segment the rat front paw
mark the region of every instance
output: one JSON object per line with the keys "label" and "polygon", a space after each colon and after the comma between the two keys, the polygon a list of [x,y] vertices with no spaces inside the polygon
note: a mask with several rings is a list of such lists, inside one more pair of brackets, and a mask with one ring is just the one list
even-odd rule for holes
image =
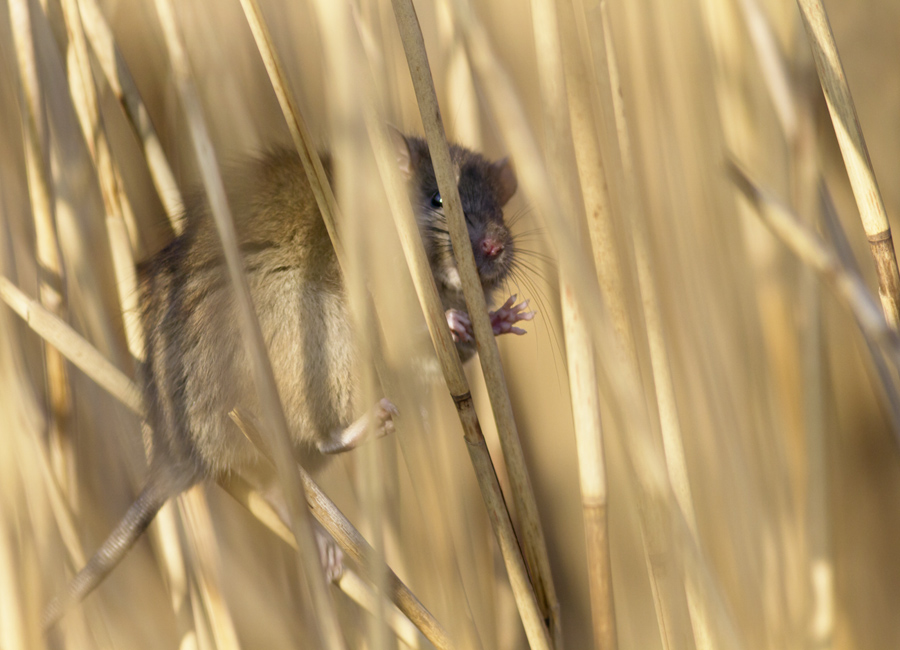
{"label": "rat front paw", "polygon": [[525,330],[514,326],[515,323],[521,321],[531,321],[537,313],[533,311],[524,311],[528,308],[530,300],[526,300],[516,305],[515,303],[517,296],[513,295],[497,310],[490,312],[491,322],[494,335],[509,333],[520,335],[526,334]]}
{"label": "rat front paw", "polygon": [[471,321],[467,313],[456,309],[451,308],[446,310],[445,314],[454,342],[470,342],[474,340]]}

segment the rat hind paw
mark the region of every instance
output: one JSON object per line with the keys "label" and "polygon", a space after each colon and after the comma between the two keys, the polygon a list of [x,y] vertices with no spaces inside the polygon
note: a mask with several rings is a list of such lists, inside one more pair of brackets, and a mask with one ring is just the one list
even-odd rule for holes
{"label": "rat hind paw", "polygon": [[342,453],[355,448],[369,439],[377,439],[394,432],[394,418],[400,414],[397,409],[387,398],[382,398],[372,409],[370,413],[363,416],[345,428],[330,432],[316,443],[319,451],[324,454],[333,454]]}
{"label": "rat hind paw", "polygon": [[324,527],[316,521],[314,527],[315,539],[318,547],[321,565],[328,583],[335,583],[339,581],[343,573],[343,552],[332,537]]}
{"label": "rat hind paw", "polygon": [[533,310],[525,311],[529,306],[529,300],[526,300],[519,304],[515,304],[517,296],[513,295],[497,310],[490,312],[491,322],[494,334],[497,335],[509,333],[520,335],[526,334],[525,330],[514,326],[515,323],[522,321],[532,321],[536,314]]}

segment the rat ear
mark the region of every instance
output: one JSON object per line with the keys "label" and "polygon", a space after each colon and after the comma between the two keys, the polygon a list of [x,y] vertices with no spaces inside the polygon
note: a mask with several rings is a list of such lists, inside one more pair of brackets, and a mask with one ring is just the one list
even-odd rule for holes
{"label": "rat ear", "polygon": [[397,159],[398,167],[403,175],[407,180],[411,178],[413,174],[414,164],[414,154],[410,147],[405,135],[393,126],[389,126],[389,131]]}
{"label": "rat ear", "polygon": [[517,188],[517,179],[513,164],[509,157],[500,160],[491,165],[497,182],[498,192],[498,196],[501,206],[506,204],[514,194]]}

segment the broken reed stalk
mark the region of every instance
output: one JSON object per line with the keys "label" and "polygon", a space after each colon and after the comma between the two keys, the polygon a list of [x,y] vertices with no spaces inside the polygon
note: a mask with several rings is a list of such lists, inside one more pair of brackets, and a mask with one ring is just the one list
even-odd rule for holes
{"label": "broken reed stalk", "polygon": [[[476,343],[510,479],[511,489],[519,518],[523,550],[543,619],[547,620],[555,643],[562,638],[559,620],[559,603],[556,597],[546,546],[535,499],[517,430],[498,350],[489,317],[483,289],[477,271],[457,188],[457,173],[453,166],[442,123],[423,38],[411,0],[393,0],[393,7],[404,46],[431,157],[442,198],[454,253],[468,310],[475,334]],[[534,644],[537,630],[533,630],[528,639]]]}
{"label": "broken reed stalk", "polygon": [[[608,491],[603,442],[603,433],[593,345],[573,288],[563,272],[560,276],[561,302],[571,403],[578,456],[585,533],[595,650],[616,650],[617,641],[607,517]],[[565,66],[556,0],[532,0],[532,17],[543,111],[547,153],[554,184],[573,231],[580,231],[585,220],[569,111]],[[561,631],[557,630],[556,646],[561,647]],[[606,197],[592,194],[591,199],[603,201]]]}
{"label": "broken reed stalk", "polygon": [[727,164],[728,173],[737,187],[753,206],[761,219],[769,228],[798,258],[817,272],[823,280],[851,310],[865,336],[877,344],[892,362],[896,368],[900,368],[900,334],[888,324],[886,318],[868,291],[862,278],[842,266],[817,235],[805,228],[789,209],[763,190],[735,160],[729,160]]}
{"label": "broken reed stalk", "polygon": [[307,509],[302,499],[302,485],[296,466],[291,460],[291,446],[287,421],[281,404],[266,347],[255,312],[237,241],[233,220],[190,70],[182,36],[176,22],[172,0],[157,0],[156,5],[178,91],[187,117],[191,140],[209,200],[211,212],[222,243],[229,275],[234,289],[240,325],[250,361],[263,417],[268,422],[276,457],[277,474],[283,488],[293,531],[300,550],[301,584],[307,584],[312,600],[313,616],[306,617],[323,647],[329,650],[342,650],[346,647],[318,559],[318,552]]}
{"label": "broken reed stalk", "polygon": [[116,43],[111,30],[96,0],[77,0],[83,29],[96,59],[107,83],[123,110],[140,144],[147,163],[150,176],[174,232],[179,235],[183,229],[182,214],[184,209],[183,200],[157,133],[127,65]]}
{"label": "broken reed stalk", "polygon": [[[387,565],[374,566],[372,562],[373,549],[362,535],[334,504],[301,466],[297,467],[304,487],[310,511],[360,569],[365,579],[371,583],[377,572],[384,573],[387,578],[387,595],[410,620],[437,648],[450,650],[456,646],[440,624]],[[236,409],[229,414],[241,430],[269,462],[274,462],[271,448],[253,416],[240,409]]]}
{"label": "broken reed stalk", "polygon": [[78,8],[78,0],[60,0],[67,34],[68,50],[65,57],[70,93],[88,150],[96,171],[106,216],[106,223],[121,311],[130,354],[136,359],[144,359],[144,338],[138,319],[123,316],[138,313],[138,301],[137,278],[132,241],[125,219],[125,214],[133,214],[127,197],[121,183],[121,175],[117,162],[113,159],[104,124],[99,111],[97,92],[93,77],[87,46]]}
{"label": "broken reed stalk", "polygon": [[[21,291],[6,277],[0,275],[0,299],[18,315],[45,341],[56,348],[71,362],[102,388],[137,415],[144,417],[143,405],[137,388],[132,381],[86,340],[69,326]],[[439,648],[449,650],[454,647],[446,633],[402,582],[397,581],[393,587],[397,605],[415,624],[424,626],[423,634]],[[367,559],[363,547],[366,542],[350,523],[311,480],[306,477],[315,495],[316,508],[313,514],[334,518],[335,522],[321,521],[328,530],[351,530],[354,532],[337,539],[348,545],[343,548],[350,557]],[[234,479],[219,482],[231,494],[245,494],[238,501],[254,514],[268,527],[274,530],[275,526],[270,520],[258,514],[267,507],[255,505],[261,497],[247,495],[248,487],[239,487],[246,484]],[[83,553],[79,554],[76,545],[69,550],[79,565],[84,563]],[[366,564],[360,564],[366,573],[370,572]],[[280,530],[287,530],[282,523]],[[296,540],[289,541],[296,547]],[[65,534],[66,527],[61,528]]]}
{"label": "broken reed stalk", "polygon": [[821,0],[797,0],[803,22],[813,53],[819,77],[865,232],[874,258],[879,282],[879,294],[886,319],[890,327],[896,330],[900,324],[900,276],[889,223],[874,171],[827,15]]}
{"label": "broken reed stalk", "polygon": [[[20,104],[25,153],[28,190],[35,227],[37,265],[39,274],[39,293],[41,302],[54,314],[65,319],[67,311],[65,270],[57,236],[52,183],[49,158],[50,134],[33,36],[32,18],[27,0],[10,0],[9,9],[22,95]],[[59,481],[71,501],[76,483],[73,476],[71,441],[66,430],[71,411],[71,394],[65,365],[62,355],[51,347],[45,346],[45,366],[50,412],[48,438],[52,462]]]}

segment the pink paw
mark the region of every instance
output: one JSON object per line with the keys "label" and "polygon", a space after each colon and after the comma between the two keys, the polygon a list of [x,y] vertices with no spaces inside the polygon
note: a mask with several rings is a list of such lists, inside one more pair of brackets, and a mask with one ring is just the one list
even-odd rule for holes
{"label": "pink paw", "polygon": [[319,552],[321,565],[325,573],[327,583],[335,583],[339,581],[343,573],[343,552],[328,532],[316,520],[314,528],[315,538]]}
{"label": "pink paw", "polygon": [[517,296],[513,295],[497,310],[490,312],[491,322],[494,334],[497,335],[508,333],[512,333],[518,335],[523,335],[528,333],[524,330],[513,325],[520,321],[531,321],[537,313],[533,311],[525,311],[529,305],[529,300],[526,300],[516,305],[515,303]]}
{"label": "pink paw", "polygon": [[373,408],[373,428],[375,432],[375,437],[378,438],[394,433],[395,428],[393,418],[399,415],[399,412],[395,405],[386,398],[382,398]]}
{"label": "pink paw", "polygon": [[453,308],[446,310],[445,314],[454,342],[470,342],[474,340],[472,329],[471,321],[467,313]]}

